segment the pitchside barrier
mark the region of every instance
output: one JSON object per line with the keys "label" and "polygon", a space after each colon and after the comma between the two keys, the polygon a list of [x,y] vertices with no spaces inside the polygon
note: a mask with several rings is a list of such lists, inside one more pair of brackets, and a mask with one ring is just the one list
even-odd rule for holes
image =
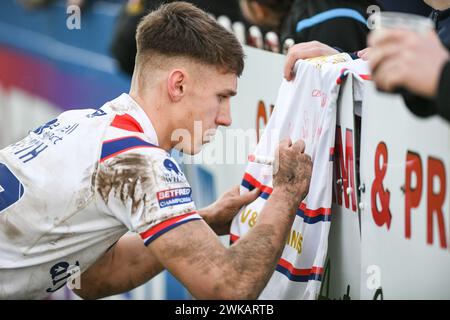
{"label": "pitchside barrier", "polygon": [[[449,179],[450,151],[450,126],[437,116],[426,119],[419,119],[410,113],[399,96],[378,92],[371,81],[366,81],[363,102],[354,104],[353,82],[350,75],[342,85],[338,104],[334,180],[334,200],[327,262],[322,275],[321,299],[363,299],[450,298],[450,230],[449,189],[446,185]],[[56,4],[45,10],[26,12],[15,2],[1,1],[0,6],[0,148],[21,138],[29,131],[63,111],[73,108],[96,107],[128,90],[129,79],[120,74],[108,51],[112,28],[119,9],[117,5],[97,2],[84,14],[80,30],[66,30],[67,15],[63,4]],[[238,83],[238,95],[232,99],[233,130],[219,130],[215,140],[206,147],[202,153],[193,158],[179,157],[194,191],[194,198],[199,207],[206,205],[232,186],[241,182],[248,155],[271,115],[282,79],[284,56],[246,46],[246,67]],[[164,272],[152,281],[129,293],[113,297],[121,299],[189,299],[187,292],[169,273]],[[50,298],[75,298],[69,289],[65,288]]]}
{"label": "pitchside barrier", "polygon": [[[449,179],[450,151],[450,127],[447,122],[436,116],[426,119],[417,118],[406,107],[401,96],[378,92],[371,81],[365,82],[362,104],[354,101],[353,82],[350,75],[342,85],[338,103],[335,153],[333,203],[328,257],[322,279],[321,299],[450,299],[450,276],[447,271],[450,266],[449,236],[450,230],[449,189],[446,185]],[[276,100],[277,92],[281,82],[284,57],[246,47],[247,58],[245,71],[239,82],[238,93],[233,103],[233,128],[259,128],[267,122]],[[245,166],[215,165],[208,167],[216,178],[219,195],[230,183],[230,177],[238,184]]]}

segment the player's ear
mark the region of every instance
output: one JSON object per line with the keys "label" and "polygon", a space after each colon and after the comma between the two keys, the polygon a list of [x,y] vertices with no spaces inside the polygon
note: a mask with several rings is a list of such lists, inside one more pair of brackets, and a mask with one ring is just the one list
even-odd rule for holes
{"label": "player's ear", "polygon": [[173,69],[169,74],[167,81],[167,86],[169,97],[170,97],[172,101],[176,102],[180,101],[183,96],[185,95],[186,87],[187,73],[185,70],[181,69]]}

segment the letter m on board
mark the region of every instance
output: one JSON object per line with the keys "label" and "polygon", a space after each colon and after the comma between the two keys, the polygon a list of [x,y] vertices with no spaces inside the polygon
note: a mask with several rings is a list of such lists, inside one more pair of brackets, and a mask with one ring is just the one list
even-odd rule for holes
{"label": "letter m on board", "polygon": [[[345,208],[350,209],[350,197],[351,195],[351,210],[355,212],[357,208],[356,205],[355,179],[354,164],[354,156],[353,133],[351,129],[346,129],[345,134],[345,149],[343,140],[341,127],[337,125],[336,130],[335,141],[334,172],[335,176],[334,183],[333,201],[342,207],[342,198],[344,198]],[[350,195],[346,192],[349,187],[351,188]]]}

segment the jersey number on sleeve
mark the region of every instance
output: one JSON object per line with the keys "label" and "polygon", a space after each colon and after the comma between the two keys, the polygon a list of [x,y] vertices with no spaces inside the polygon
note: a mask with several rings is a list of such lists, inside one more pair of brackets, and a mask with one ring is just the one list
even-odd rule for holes
{"label": "jersey number on sleeve", "polygon": [[0,163],[0,213],[15,203],[20,200],[24,193],[24,188],[21,182],[17,178],[9,169],[4,163]]}

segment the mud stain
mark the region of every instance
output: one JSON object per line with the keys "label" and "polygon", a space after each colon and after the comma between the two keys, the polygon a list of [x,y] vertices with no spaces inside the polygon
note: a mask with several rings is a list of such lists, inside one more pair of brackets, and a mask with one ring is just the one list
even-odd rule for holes
{"label": "mud stain", "polygon": [[130,110],[130,107],[128,105],[114,104],[109,104],[110,109],[116,112],[126,112]]}
{"label": "mud stain", "polygon": [[106,164],[100,164],[97,175],[95,186],[105,203],[108,203],[111,193],[113,193],[114,197],[122,202],[126,206],[131,200],[131,212],[133,216],[137,211],[143,205],[145,210],[150,204],[150,197],[149,192],[155,189],[155,178],[152,160],[145,156],[137,154],[126,154],[117,156]]}
{"label": "mud stain", "polygon": [[9,239],[13,240],[23,235],[23,232],[15,225],[8,221],[7,216],[4,217],[4,218],[0,220],[0,228]]}

